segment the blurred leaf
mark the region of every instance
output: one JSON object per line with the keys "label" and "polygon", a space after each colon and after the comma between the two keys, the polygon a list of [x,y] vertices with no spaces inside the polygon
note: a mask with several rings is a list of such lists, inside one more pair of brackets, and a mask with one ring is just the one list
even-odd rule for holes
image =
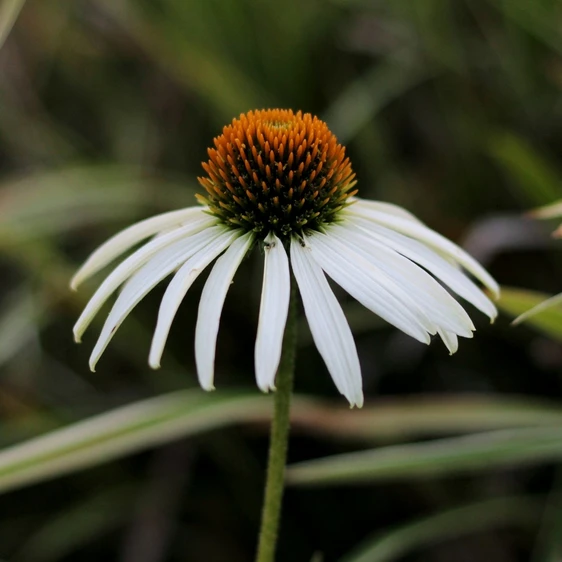
{"label": "blurred leaf", "polygon": [[539,518],[542,508],[542,502],[528,497],[510,497],[479,501],[420,518],[413,522],[382,533],[360,546],[353,552],[342,558],[339,562],[387,562],[399,559],[414,550],[459,537],[493,528],[509,526],[527,526],[535,524]]}
{"label": "blurred leaf", "polygon": [[555,427],[527,428],[496,431],[425,442],[391,446],[354,453],[340,455],[304,462],[289,466],[287,474],[288,483],[295,485],[355,484],[365,482],[433,477],[467,473],[509,466],[540,464],[562,459],[562,425]]}
{"label": "blurred leaf", "polygon": [[426,0],[422,2],[412,3],[411,13],[419,39],[423,46],[424,55],[430,57],[433,62],[456,72],[463,71],[462,45],[458,28],[455,21],[453,3],[436,0]]}
{"label": "blurred leaf", "polygon": [[138,216],[142,209],[150,208],[150,204],[167,209],[183,200],[186,206],[196,204],[188,188],[159,180],[150,181],[140,175],[138,170],[121,166],[82,166],[41,173],[5,182],[0,188],[0,243],[4,237],[6,243],[12,244],[16,236],[18,240],[40,236],[57,234],[89,224],[99,224],[108,220],[127,219]]}
{"label": "blurred leaf", "polygon": [[546,334],[558,340],[562,340],[562,307],[560,303],[562,299],[562,295],[557,295],[553,297],[543,293],[522,289],[502,287],[501,292],[501,297],[497,304],[499,309],[513,316],[517,317],[514,323],[520,323],[524,321],[528,324]]}
{"label": "blurred leaf", "polygon": [[[514,326],[527,321],[540,315],[550,311],[552,313],[554,308],[562,304],[562,292],[561,294],[555,295],[545,300],[516,318],[513,322]],[[562,331],[562,311],[559,311],[560,322],[558,322],[558,326]]]}
{"label": "blurred leaf", "polygon": [[562,469],[558,465],[552,487],[547,497],[541,523],[530,560],[533,562],[560,562],[562,555]]}
{"label": "blurred leaf", "polygon": [[[181,18],[164,4],[164,14],[161,8],[145,13],[138,2],[115,2],[111,0],[103,0],[103,4],[110,14],[132,35],[151,57],[156,61],[180,83],[190,90],[195,89],[200,96],[212,105],[221,122],[249,108],[268,105],[269,96],[262,84],[246,73],[239,63],[235,64],[228,60],[229,49],[222,50],[207,48],[194,38],[194,34],[205,26],[212,30],[215,26],[217,13],[209,12],[212,19],[206,22],[201,20],[201,11],[197,20],[192,16],[188,20]],[[213,33],[208,33],[207,37],[214,40]],[[192,5],[194,10],[200,6]],[[233,11],[237,17],[239,12]],[[224,11],[225,16],[230,12]]]}
{"label": "blurred leaf", "polygon": [[412,398],[386,398],[366,403],[361,410],[351,410],[346,407],[337,407],[326,405],[317,400],[302,404],[298,399],[292,412],[292,423],[294,429],[302,428],[308,432],[340,438],[367,441],[411,438],[417,436],[438,435],[517,427],[540,426],[562,424],[562,410],[557,406],[513,397],[465,396],[447,395],[433,396],[429,395]]}
{"label": "blurred leaf", "polygon": [[383,63],[377,63],[372,69],[349,85],[332,104],[325,113],[323,117],[337,136],[340,142],[346,144],[356,136],[358,132],[370,122],[381,109],[406,92],[432,76],[428,69],[417,61],[406,62],[395,60],[389,60]]}
{"label": "blurred leaf", "polygon": [[556,0],[535,0],[530,10],[528,0],[492,0],[504,14],[532,36],[560,54],[562,54],[562,40],[558,26],[560,15],[560,3]]}
{"label": "blurred leaf", "polygon": [[7,362],[17,353],[29,344],[29,343],[37,334],[38,322],[43,311],[36,309],[36,303],[30,290],[24,289],[19,289],[5,297],[4,302],[4,307],[0,314],[0,366]]}
{"label": "blurred leaf", "polygon": [[23,548],[12,557],[13,562],[57,562],[84,545],[97,539],[121,526],[131,512],[135,489],[131,486],[124,486],[116,487],[112,486],[101,490],[94,495],[85,499],[58,513],[51,513],[45,524],[37,531],[29,536]]}
{"label": "blurred leaf", "polygon": [[[0,452],[0,491],[5,491],[93,466],[181,438],[240,422],[266,422],[270,419],[271,406],[270,399],[257,392],[208,394],[198,390],[178,392],[128,405],[8,448]],[[533,424],[542,425],[562,422],[562,413],[557,409],[522,401],[504,399],[496,401],[478,397],[387,401],[369,406],[360,411],[350,410],[346,407],[335,407],[317,400],[296,396],[292,407],[292,422],[294,429],[331,438],[348,438],[356,441],[405,436]]]}
{"label": "blurred leaf", "polygon": [[542,155],[538,154],[528,141],[510,132],[496,133],[490,138],[489,147],[491,155],[504,170],[525,200],[528,205],[543,205],[560,198],[562,193],[562,178],[559,172]]}
{"label": "blurred leaf", "polygon": [[0,48],[2,47],[14,24],[19,14],[25,3],[25,0],[1,0],[0,9]]}
{"label": "blurred leaf", "polygon": [[177,393],[133,404],[70,426],[6,449],[0,453],[0,491],[2,492],[106,462],[144,449],[241,421],[254,421],[268,415],[271,403],[257,392],[245,395],[205,394],[200,391]]}
{"label": "blurred leaf", "polygon": [[0,89],[0,136],[5,142],[5,151],[17,159],[22,154],[26,154],[25,158],[34,161],[40,162],[42,166],[46,164],[53,166],[59,165],[77,157],[80,152],[87,152],[82,139],[70,131],[43,111],[33,110],[27,106],[21,107],[11,99],[4,90]]}

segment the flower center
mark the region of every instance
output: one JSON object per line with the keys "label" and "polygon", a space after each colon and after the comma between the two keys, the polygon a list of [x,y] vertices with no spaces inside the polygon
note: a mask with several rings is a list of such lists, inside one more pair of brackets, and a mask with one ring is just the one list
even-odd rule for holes
{"label": "flower center", "polygon": [[308,113],[304,114],[290,110],[270,109],[247,112],[224,127],[222,134],[214,139],[214,148],[207,149],[210,160],[202,165],[209,177],[197,178],[206,191],[205,196],[197,195],[199,202],[209,206],[209,210],[227,224],[258,233],[264,238],[271,230],[282,238],[309,228],[318,230],[322,225],[336,220],[338,212],[348,204],[348,198],[358,191],[351,191],[356,182],[349,159],[345,155],[345,148],[339,144],[324,122]]}

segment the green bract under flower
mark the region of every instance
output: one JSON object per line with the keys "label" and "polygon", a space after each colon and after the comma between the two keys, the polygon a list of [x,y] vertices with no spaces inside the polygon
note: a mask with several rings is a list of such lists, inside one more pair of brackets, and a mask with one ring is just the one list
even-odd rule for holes
{"label": "green bract under flower", "polygon": [[208,149],[210,160],[202,165],[209,176],[198,180],[206,190],[206,196],[197,196],[201,203],[208,205],[209,211],[229,226],[239,227],[265,237],[270,231],[283,238],[295,233],[301,234],[304,230],[319,230],[321,226],[335,221],[339,211],[348,204],[348,198],[358,191],[352,189],[356,182],[349,159],[345,155],[345,149],[322,121],[310,114],[290,110],[271,109],[249,112],[232,121],[214,141],[215,148]]}

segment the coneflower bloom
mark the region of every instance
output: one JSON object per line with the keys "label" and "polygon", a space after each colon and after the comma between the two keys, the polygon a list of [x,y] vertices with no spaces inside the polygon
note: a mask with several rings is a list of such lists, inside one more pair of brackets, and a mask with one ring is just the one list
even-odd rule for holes
{"label": "coneflower bloom", "polygon": [[198,179],[206,193],[198,198],[201,205],[158,215],[123,230],[96,250],[72,279],[73,288],[142,241],[150,239],[113,269],[88,303],[73,330],[77,342],[107,299],[121,287],[89,360],[92,370],[118,327],[135,306],[157,283],[174,273],[162,299],[149,355],[149,366],[158,368],[173,318],[189,287],[203,270],[217,258],[204,287],[198,310],[195,340],[195,355],[199,382],[205,390],[213,389],[215,349],[220,317],[227,291],[242,260],[256,246],[262,247],[265,261],[255,352],[256,383],[264,392],[274,388],[290,297],[291,270],[296,281],[313,339],[338,390],[354,405],[362,406],[363,398],[360,366],[354,340],[342,309],[330,287],[326,275],[367,308],[420,342],[428,344],[432,335],[439,335],[451,354],[458,349],[458,336],[471,337],[475,325],[447,288],[493,319],[496,315],[495,307],[471,276],[497,297],[499,287],[490,275],[462,249],[424,225],[410,213],[395,205],[356,198],[355,177],[345,151],[323,121],[309,114],[275,109],[245,113],[225,127],[209,152],[209,162],[202,164],[207,176]]}

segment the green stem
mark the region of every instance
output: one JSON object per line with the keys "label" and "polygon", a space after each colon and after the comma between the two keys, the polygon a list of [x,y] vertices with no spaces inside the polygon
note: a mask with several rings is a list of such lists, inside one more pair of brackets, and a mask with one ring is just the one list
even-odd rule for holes
{"label": "green stem", "polygon": [[296,283],[293,277],[291,285],[291,293],[287,323],[284,335],[282,353],[276,379],[276,389],[274,397],[274,413],[271,424],[270,441],[264,501],[262,511],[262,517],[256,562],[273,562],[278,533],[282,501],[290,422],[290,404],[293,386],[293,380],[296,349],[297,321],[296,304],[297,298]]}

